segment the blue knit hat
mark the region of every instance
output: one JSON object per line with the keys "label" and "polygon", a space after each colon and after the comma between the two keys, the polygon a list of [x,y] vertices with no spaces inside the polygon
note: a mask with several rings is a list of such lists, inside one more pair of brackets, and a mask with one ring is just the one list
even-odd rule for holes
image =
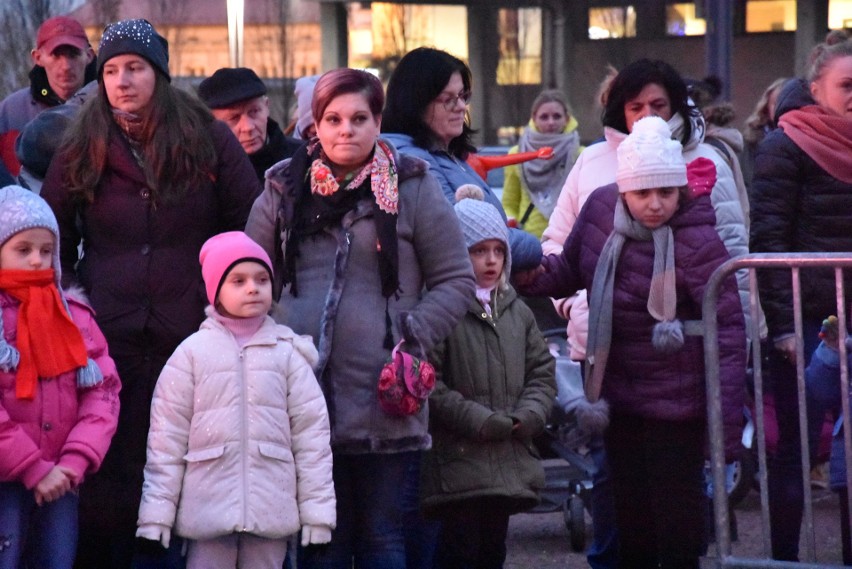
{"label": "blue knit hat", "polygon": [[[41,228],[49,230],[54,235],[55,243],[52,259],[52,267],[55,273],[56,284],[67,310],[67,303],[60,287],[61,273],[59,251],[59,230],[56,218],[51,208],[41,197],[23,187],[13,185],[0,188],[0,248],[16,234],[29,229]],[[19,351],[7,343],[2,333],[2,313],[0,313],[0,370],[8,372],[16,369],[20,359]],[[103,381],[102,372],[93,360],[88,359],[87,365],[77,370],[77,387],[90,387]]]}
{"label": "blue knit hat", "polygon": [[170,81],[168,63],[169,57],[167,40],[158,34],[150,23],[144,19],[129,19],[110,24],[104,30],[98,51],[98,77],[102,76],[104,64],[110,59],[116,56],[126,54],[135,54],[143,57],[147,60]]}
{"label": "blue knit hat", "polygon": [[484,201],[484,192],[478,186],[471,184],[464,184],[457,189],[455,196],[457,202],[454,207],[464,238],[466,248],[470,249],[475,244],[492,238],[501,241],[506,249],[503,274],[507,276],[511,273],[511,259],[508,228],[499,211],[491,204]]}

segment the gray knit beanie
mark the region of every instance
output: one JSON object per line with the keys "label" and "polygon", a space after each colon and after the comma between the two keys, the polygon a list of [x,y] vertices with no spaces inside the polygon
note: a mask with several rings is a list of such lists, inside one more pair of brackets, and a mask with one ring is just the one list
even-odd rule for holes
{"label": "gray knit beanie", "polygon": [[295,94],[297,98],[297,110],[296,108],[297,120],[294,132],[294,137],[302,139],[307,139],[304,133],[314,121],[312,113],[312,100],[315,86],[320,76],[318,74],[297,79],[295,86]]}
{"label": "gray knit beanie", "polygon": [[466,184],[459,187],[456,192],[456,203],[454,209],[459,221],[465,241],[465,246],[469,249],[477,243],[491,239],[496,239],[502,241],[506,249],[506,255],[503,272],[506,277],[511,273],[511,256],[509,244],[509,235],[507,226],[499,212],[493,205],[484,201],[484,194],[481,188],[472,184]]}
{"label": "gray knit beanie", "polygon": [[56,239],[52,261],[58,287],[61,274],[59,256],[59,230],[57,221],[53,212],[47,203],[40,197],[34,193],[20,186],[10,185],[0,189],[0,248],[16,234],[25,230],[37,228],[43,228],[49,230]]}

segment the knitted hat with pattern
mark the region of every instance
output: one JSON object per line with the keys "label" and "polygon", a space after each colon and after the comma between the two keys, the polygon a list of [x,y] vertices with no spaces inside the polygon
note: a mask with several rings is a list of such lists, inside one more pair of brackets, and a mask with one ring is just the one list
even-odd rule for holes
{"label": "knitted hat with pattern", "polygon": [[454,209],[459,221],[465,241],[465,246],[469,249],[476,244],[485,240],[494,239],[502,241],[506,249],[506,255],[504,265],[504,274],[508,276],[511,272],[511,260],[508,229],[504,220],[496,208],[492,205],[484,201],[484,194],[481,188],[472,184],[466,184],[459,187],[456,192],[456,203]]}
{"label": "knitted hat with pattern", "polygon": [[126,54],[135,54],[143,57],[151,63],[153,67],[170,80],[168,64],[169,57],[167,40],[158,34],[150,23],[144,19],[129,19],[110,24],[106,27],[103,33],[97,55],[98,67],[98,77],[102,76],[104,65],[110,59],[116,56]]}
{"label": "knitted hat with pattern", "polygon": [[211,305],[214,305],[222,283],[227,275],[236,264],[247,261],[257,262],[267,269],[271,277],[273,273],[270,259],[264,249],[243,232],[239,231],[232,231],[216,235],[208,239],[201,248],[199,258],[208,299]]}
{"label": "knitted hat with pattern", "polygon": [[305,132],[314,121],[312,113],[312,101],[314,88],[320,76],[318,75],[300,77],[296,82],[294,91],[297,98],[297,119],[294,134],[297,138],[307,139]]}
{"label": "knitted hat with pattern", "polygon": [[0,248],[16,234],[25,230],[37,228],[43,228],[49,230],[53,235],[55,239],[52,262],[52,267],[55,271],[57,286],[59,286],[61,273],[59,257],[59,230],[57,221],[51,208],[43,199],[31,191],[15,185],[0,188]]}
{"label": "knitted hat with pattern", "polygon": [[616,181],[620,193],[639,190],[659,188],[681,187],[687,185],[686,167],[682,152],[682,145],[671,137],[671,132],[667,123],[661,117],[651,116],[640,119],[633,124],[632,132],[617,148],[617,164]]}

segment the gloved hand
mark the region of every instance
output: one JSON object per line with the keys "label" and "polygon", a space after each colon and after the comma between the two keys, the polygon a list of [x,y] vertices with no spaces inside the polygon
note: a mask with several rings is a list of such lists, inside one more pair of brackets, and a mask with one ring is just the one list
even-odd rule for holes
{"label": "gloved hand", "polygon": [[164,548],[168,549],[171,535],[171,531],[169,527],[164,525],[152,523],[147,523],[139,526],[136,533],[136,537],[139,537],[153,541],[159,541]]}
{"label": "gloved hand", "polygon": [[301,530],[301,545],[304,547],[311,545],[325,544],[330,542],[332,534],[330,526],[324,525],[304,525]]}
{"label": "gloved hand", "polygon": [[512,436],[517,439],[530,439],[541,432],[543,430],[544,424],[538,415],[529,409],[514,412],[510,416],[513,420]]}
{"label": "gloved hand", "polygon": [[485,420],[480,429],[479,436],[484,441],[495,441],[506,440],[510,438],[512,434],[513,421],[510,417],[503,413],[495,412]]}

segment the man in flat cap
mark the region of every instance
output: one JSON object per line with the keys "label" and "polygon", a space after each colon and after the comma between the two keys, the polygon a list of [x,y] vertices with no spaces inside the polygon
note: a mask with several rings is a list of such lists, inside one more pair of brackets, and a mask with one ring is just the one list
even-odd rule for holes
{"label": "man in flat cap", "polygon": [[285,136],[277,123],[269,117],[269,105],[266,86],[253,70],[246,68],[221,68],[200,83],[198,90],[199,96],[207,105],[216,118],[226,123],[237,138],[248,155],[260,180],[263,180],[265,171],[274,164],[293,155],[296,149],[301,145],[301,141]]}
{"label": "man in flat cap", "polygon": [[66,16],[57,16],[44,21],[37,31],[36,44],[30,55],[34,65],[29,75],[30,85],[11,94],[0,103],[0,158],[13,177],[19,175],[20,165],[14,150],[16,138],[26,124],[44,110],[63,104],[85,84],[96,78],[95,55],[84,29],[78,21]]}

